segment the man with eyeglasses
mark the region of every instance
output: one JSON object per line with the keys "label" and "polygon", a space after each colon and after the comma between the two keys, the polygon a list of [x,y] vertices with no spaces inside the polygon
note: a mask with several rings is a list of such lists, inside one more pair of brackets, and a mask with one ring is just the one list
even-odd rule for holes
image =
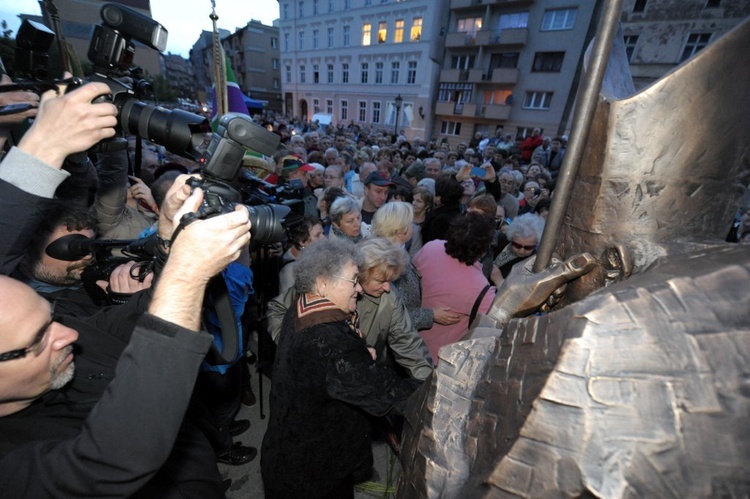
{"label": "man with eyeglasses", "polygon": [[[23,283],[0,275],[0,491],[6,497],[99,497],[110,496],[173,497],[224,497],[213,450],[201,432],[183,421],[198,370],[213,337],[199,330],[201,306],[207,280],[234,259],[249,241],[248,211],[242,206],[236,212],[187,224],[168,249],[166,243],[159,258],[163,270],[157,286],[124,305],[85,319],[52,317],[53,307]],[[91,102],[110,91],[106,84],[92,83],[61,96],[52,91],[43,96],[36,122],[0,165],[0,207],[6,215],[0,221],[0,261],[2,274],[10,274],[16,267],[59,183],[68,175],[60,171],[64,158],[113,135],[117,111],[112,104]],[[168,195],[159,225],[159,236],[169,242],[183,214],[198,209],[203,198],[200,189],[191,194],[182,176]],[[136,330],[122,326],[137,320]]]}

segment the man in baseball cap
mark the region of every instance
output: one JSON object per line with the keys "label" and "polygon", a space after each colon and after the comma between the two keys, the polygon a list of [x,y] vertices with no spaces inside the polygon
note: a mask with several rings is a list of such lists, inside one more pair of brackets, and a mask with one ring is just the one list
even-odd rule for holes
{"label": "man in baseball cap", "polygon": [[364,182],[364,195],[362,203],[362,220],[365,224],[370,225],[375,212],[379,208],[386,202],[388,195],[389,187],[395,185],[390,179],[386,171],[374,171],[367,176]]}

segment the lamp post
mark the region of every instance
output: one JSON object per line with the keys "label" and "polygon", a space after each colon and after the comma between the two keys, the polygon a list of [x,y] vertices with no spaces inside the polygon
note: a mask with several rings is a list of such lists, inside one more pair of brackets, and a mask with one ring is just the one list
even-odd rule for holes
{"label": "lamp post", "polygon": [[399,93],[395,99],[396,111],[394,130],[394,136],[396,140],[398,137],[398,127],[401,108],[403,101],[403,99]]}

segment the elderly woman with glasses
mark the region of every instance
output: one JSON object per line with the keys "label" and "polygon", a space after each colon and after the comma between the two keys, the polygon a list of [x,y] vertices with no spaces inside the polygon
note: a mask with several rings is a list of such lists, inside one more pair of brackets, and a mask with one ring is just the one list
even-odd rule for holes
{"label": "elderly woman with glasses", "polygon": [[540,216],[530,213],[516,217],[511,223],[506,231],[505,235],[509,242],[498,255],[493,262],[494,266],[499,268],[502,275],[503,279],[508,276],[513,266],[520,261],[534,254],[542,236],[545,222]]}
{"label": "elderly woman with glasses", "polygon": [[262,443],[261,468],[266,498],[352,498],[355,476],[372,466],[371,435],[371,416],[382,416],[401,412],[409,396],[419,384],[417,380],[400,378],[389,366],[375,362],[357,325],[356,314],[357,297],[362,290],[358,282],[358,252],[354,245],[344,240],[324,240],[308,247],[300,255],[295,287],[298,297],[284,318],[273,370],[268,427]]}
{"label": "elderly woman with glasses", "polygon": [[361,208],[358,202],[350,197],[340,197],[333,202],[329,210],[329,216],[332,226],[328,237],[335,238],[344,238],[356,243],[363,239],[366,235],[362,233],[362,227]]}

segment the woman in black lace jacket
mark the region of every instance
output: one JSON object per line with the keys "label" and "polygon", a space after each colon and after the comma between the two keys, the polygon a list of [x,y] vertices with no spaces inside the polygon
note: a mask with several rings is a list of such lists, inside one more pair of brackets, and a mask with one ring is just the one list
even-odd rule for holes
{"label": "woman in black lace jacket", "polygon": [[376,364],[357,327],[356,312],[357,294],[363,291],[358,282],[357,252],[355,246],[344,239],[319,241],[301,253],[295,283],[299,298],[295,306],[290,308],[285,317],[274,364],[268,428],[263,440],[261,455],[261,469],[267,498],[353,498],[354,475],[372,467],[370,415],[379,416],[401,412],[407,399],[420,383],[412,379],[403,379],[387,366]]}

